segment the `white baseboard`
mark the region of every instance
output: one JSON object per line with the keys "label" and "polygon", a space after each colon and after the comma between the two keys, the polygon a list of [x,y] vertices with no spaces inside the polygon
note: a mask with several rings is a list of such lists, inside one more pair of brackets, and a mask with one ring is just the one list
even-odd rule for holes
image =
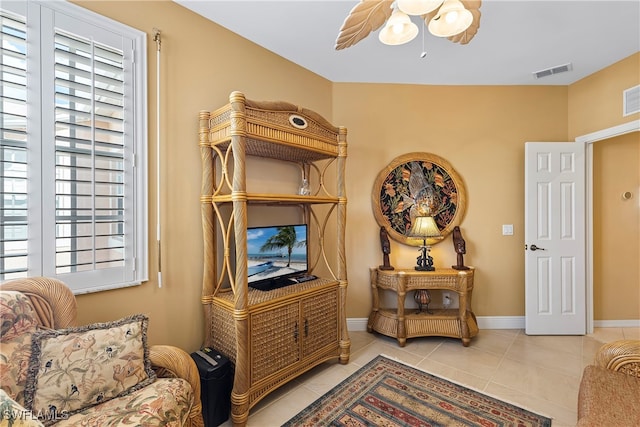
{"label": "white baseboard", "polygon": [[347,321],[347,329],[350,331],[365,331],[367,330],[367,326],[368,318],[348,318]]}
{"label": "white baseboard", "polygon": [[[479,329],[525,329],[525,316],[478,316],[477,319]],[[629,320],[594,320],[594,327],[606,328],[623,327],[633,328],[640,327],[640,319],[633,319]],[[348,330],[353,331],[366,331],[368,318],[348,318],[347,321]]]}
{"label": "white baseboard", "polygon": [[632,319],[628,320],[594,320],[594,327],[609,328],[618,327],[629,328],[633,328],[640,327],[640,319]]}
{"label": "white baseboard", "polygon": [[481,329],[525,329],[525,316],[477,316],[478,327]]}

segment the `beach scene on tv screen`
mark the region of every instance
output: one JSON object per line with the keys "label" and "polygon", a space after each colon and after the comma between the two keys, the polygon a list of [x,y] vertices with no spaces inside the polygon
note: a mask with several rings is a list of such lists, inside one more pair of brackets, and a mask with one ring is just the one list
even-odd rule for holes
{"label": "beach scene on tv screen", "polygon": [[307,270],[306,225],[289,225],[287,226],[261,227],[247,229],[248,260],[248,282],[253,282],[306,272]]}

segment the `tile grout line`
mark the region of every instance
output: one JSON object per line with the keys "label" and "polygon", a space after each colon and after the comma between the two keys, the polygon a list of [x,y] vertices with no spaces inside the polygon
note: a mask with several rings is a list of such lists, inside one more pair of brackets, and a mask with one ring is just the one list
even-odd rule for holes
{"label": "tile grout line", "polygon": [[[500,361],[489,378],[483,390],[486,392],[488,387],[493,381],[493,380],[499,371],[508,353],[514,344],[521,332],[518,329],[518,333],[514,334],[512,339],[507,348],[502,354]],[[498,382],[494,384],[499,384]]]}

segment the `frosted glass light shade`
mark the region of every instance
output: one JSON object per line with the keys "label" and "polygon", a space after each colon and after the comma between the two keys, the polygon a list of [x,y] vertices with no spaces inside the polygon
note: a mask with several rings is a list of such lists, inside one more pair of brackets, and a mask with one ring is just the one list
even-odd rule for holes
{"label": "frosted glass light shade", "polygon": [[426,14],[434,10],[440,6],[443,2],[443,0],[397,0],[397,5],[400,10],[405,13],[409,15],[421,15]]}
{"label": "frosted glass light shade", "polygon": [[431,20],[428,24],[429,31],[434,35],[440,37],[450,37],[458,34],[466,30],[471,24],[473,20],[473,15],[462,4],[459,0],[445,0],[438,12]]}
{"label": "frosted glass light shade", "polygon": [[410,41],[416,37],[419,31],[417,27],[406,14],[396,9],[388,20],[384,28],[379,32],[379,40],[383,43],[389,45],[398,45],[406,43]]}

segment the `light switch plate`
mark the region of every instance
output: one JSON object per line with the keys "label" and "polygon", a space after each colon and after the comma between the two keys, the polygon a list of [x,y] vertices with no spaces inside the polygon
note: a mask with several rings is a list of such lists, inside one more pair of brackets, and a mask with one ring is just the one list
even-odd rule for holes
{"label": "light switch plate", "polygon": [[513,224],[503,224],[502,227],[502,234],[506,236],[509,235],[513,235],[514,231],[513,228]]}

